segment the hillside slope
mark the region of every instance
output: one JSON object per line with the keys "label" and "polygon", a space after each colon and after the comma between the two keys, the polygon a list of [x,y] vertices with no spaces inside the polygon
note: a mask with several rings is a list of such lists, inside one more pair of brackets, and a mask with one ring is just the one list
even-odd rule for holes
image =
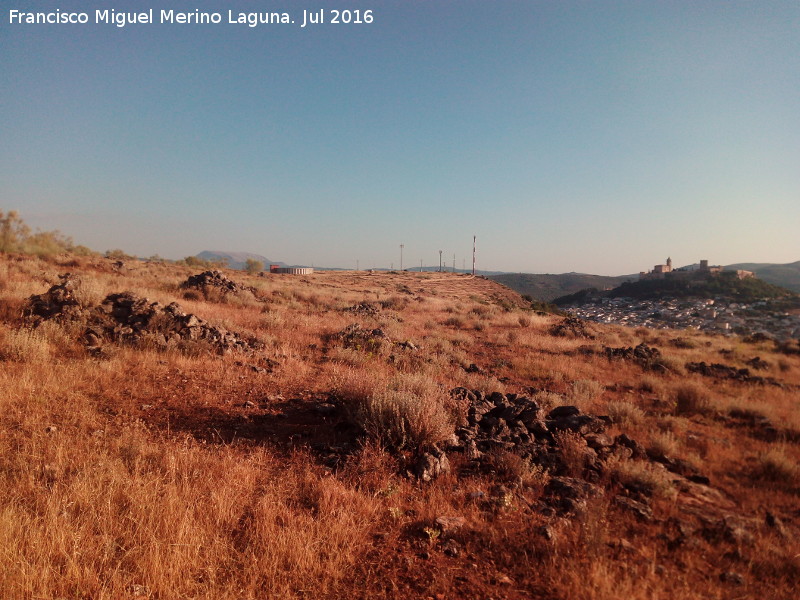
{"label": "hillside slope", "polygon": [[742,263],[729,265],[724,268],[732,270],[740,269],[753,271],[757,277],[768,283],[786,288],[795,292],[800,293],[800,260],[793,263],[781,264],[759,263]]}
{"label": "hillside slope", "polygon": [[613,288],[630,279],[630,276],[622,276],[614,277],[575,273],[553,274],[520,274],[510,274],[492,275],[491,279],[505,285],[521,294],[530,296],[535,299],[549,302],[556,298],[588,288],[596,288],[601,290]]}
{"label": "hillside slope", "polygon": [[535,313],[517,293],[489,279],[444,273],[325,272],[303,277],[226,271],[201,278],[188,266],[60,255],[48,259],[0,255],[0,532],[4,551],[0,587],[8,598],[390,598],[619,599],[621,592],[632,599],[791,598],[800,585],[800,524],[796,510],[800,485],[800,347],[698,334],[605,326]]}

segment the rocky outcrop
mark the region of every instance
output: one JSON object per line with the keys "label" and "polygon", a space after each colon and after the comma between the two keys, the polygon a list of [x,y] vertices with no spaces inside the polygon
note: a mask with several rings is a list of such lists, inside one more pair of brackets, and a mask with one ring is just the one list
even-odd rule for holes
{"label": "rocky outcrop", "polygon": [[661,352],[656,348],[650,347],[643,342],[635,347],[621,347],[617,348],[604,346],[603,351],[607,358],[612,359],[622,359],[640,362],[647,362],[652,360],[661,356]]}
{"label": "rocky outcrop", "polygon": [[189,277],[186,281],[181,284],[181,289],[195,289],[205,293],[208,289],[214,289],[226,294],[239,294],[243,292],[256,293],[255,288],[242,285],[230,279],[223,273],[217,270],[210,270]]}
{"label": "rocky outcrop", "polygon": [[197,342],[221,353],[235,350],[242,351],[260,348],[258,340],[245,338],[222,327],[212,325],[193,314],[187,314],[174,302],[166,306],[130,292],[110,294],[97,306],[81,306],[75,295],[78,279],[70,275],[64,275],[60,284],[52,286],[45,294],[33,296],[29,299],[27,313],[34,323],[52,319],[83,322],[86,326],[81,340],[92,352],[99,352],[104,344],[111,342],[133,345],[150,345],[165,348],[184,342]]}
{"label": "rocky outcrop", "polygon": [[574,316],[567,316],[551,328],[550,333],[555,336],[591,339],[595,339],[595,337],[588,329],[585,322],[579,318]]}
{"label": "rocky outcrop", "polygon": [[744,383],[765,384],[781,386],[781,384],[773,378],[754,375],[753,376],[747,368],[738,368],[718,363],[707,364],[705,361],[699,362],[690,362],[686,364],[686,368],[689,372],[696,373],[709,377],[732,380]]}

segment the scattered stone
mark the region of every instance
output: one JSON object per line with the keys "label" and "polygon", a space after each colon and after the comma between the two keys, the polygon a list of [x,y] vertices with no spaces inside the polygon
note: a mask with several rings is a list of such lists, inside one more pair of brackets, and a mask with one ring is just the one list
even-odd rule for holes
{"label": "scattered stone", "polygon": [[128,592],[132,594],[135,597],[149,597],[151,594],[149,587],[145,585],[136,584],[132,584],[128,586]]}
{"label": "scattered stone", "polygon": [[448,556],[452,558],[455,558],[459,556],[461,548],[460,544],[453,538],[449,538],[443,543],[442,548],[443,552]]}
{"label": "scattered stone", "polygon": [[436,526],[437,524],[442,532],[445,535],[461,528],[466,524],[466,518],[459,516],[440,516],[435,519]]}
{"label": "scattered stone", "polygon": [[49,434],[53,434],[53,433],[57,432],[57,427],[51,425],[46,427],[45,428],[45,432]]}
{"label": "scattered stone", "polygon": [[540,535],[547,541],[553,541],[557,536],[556,532],[553,526],[549,524],[545,524],[540,526],[537,530]]}
{"label": "scattered stone", "polygon": [[620,538],[614,542],[609,542],[608,545],[611,548],[623,553],[632,554],[639,554],[639,551],[631,542],[624,538]]}
{"label": "scattered stone", "polygon": [[756,356],[744,362],[749,366],[757,370],[766,370],[770,367],[769,363],[757,356]]}
{"label": "scattered stone", "polygon": [[753,543],[753,536],[741,519],[729,514],[720,520],[705,527],[702,534],[711,541],[722,539],[728,542],[739,545],[749,545]]}
{"label": "scattered stone", "polygon": [[738,573],[731,571],[727,571],[720,574],[719,579],[724,583],[728,583],[734,585],[741,585],[744,583],[744,579],[742,575]]}
{"label": "scattered stone", "polygon": [[651,508],[645,504],[628,497],[622,496],[616,496],[614,499],[615,504],[631,512],[642,522],[650,522],[653,518],[653,513]]}
{"label": "scattered stone", "polygon": [[446,455],[443,451],[434,448],[429,452],[423,453],[419,458],[414,469],[414,473],[421,481],[429,482],[441,475],[450,472],[450,465]]}
{"label": "scattered stone", "polygon": [[697,373],[707,377],[711,377],[719,379],[724,379],[747,383],[766,385],[766,384],[780,386],[781,384],[773,378],[752,375],[747,368],[738,368],[718,363],[707,364],[703,361],[699,362],[690,362],[686,364],[687,370],[693,373]]}

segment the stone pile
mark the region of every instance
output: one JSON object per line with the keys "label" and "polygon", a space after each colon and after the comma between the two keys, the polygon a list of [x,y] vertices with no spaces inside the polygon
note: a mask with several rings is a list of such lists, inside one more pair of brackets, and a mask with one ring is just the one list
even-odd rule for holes
{"label": "stone pile", "polygon": [[75,293],[80,280],[71,274],[58,275],[62,283],[54,285],[46,292],[42,294],[31,296],[26,309],[26,315],[38,321],[56,318],[72,319],[80,317],[83,313],[83,309]]}
{"label": "stone pile", "polygon": [[467,402],[466,424],[455,431],[459,441],[456,447],[462,449],[470,460],[481,461],[485,454],[495,450],[512,450],[527,458],[531,457],[553,463],[544,456],[550,454],[555,441],[554,434],[561,432],[572,432],[583,437],[602,433],[610,420],[606,417],[597,417],[582,413],[576,406],[559,406],[545,413],[537,401],[528,397],[496,392],[487,395],[479,391],[471,391],[464,388],[457,388],[451,392],[455,398]]}
{"label": "stone pile", "polygon": [[[598,483],[607,470],[606,461],[612,457],[659,463],[659,467],[699,484],[708,484],[708,479],[684,461],[648,451],[640,444],[623,433],[612,438],[604,432],[610,421],[609,417],[585,414],[576,406],[563,405],[546,412],[535,399],[515,394],[486,394],[461,387],[451,391],[453,398],[466,405],[466,423],[457,429],[447,451],[464,453],[468,468],[490,473],[494,470],[494,461],[499,453],[509,452],[547,470],[551,478],[544,490],[539,510],[546,514],[564,514],[580,512],[588,499],[606,493]],[[616,505],[633,513],[642,520],[653,519],[648,500],[653,491],[629,482],[621,483],[624,495],[614,498]],[[450,462],[444,451],[435,448],[418,457],[412,473],[425,482],[450,471]],[[579,475],[575,471],[575,448],[581,448]],[[576,442],[569,451],[562,447],[565,439]]]}
{"label": "stone pile", "polygon": [[344,308],[342,311],[365,316],[376,316],[381,312],[381,308],[377,305],[367,302],[363,302],[349,307]]}
{"label": "stone pile", "polygon": [[769,369],[769,363],[757,356],[756,356],[744,362],[749,366],[754,369],[759,370],[765,370]]}
{"label": "stone pile", "polygon": [[689,372],[696,373],[709,377],[738,381],[744,383],[765,384],[781,386],[781,384],[773,378],[754,375],[753,376],[747,368],[738,368],[731,366],[718,363],[707,364],[703,361],[699,362],[690,362],[686,364],[686,368]]}
{"label": "stone pile", "polygon": [[202,273],[190,276],[185,282],[180,285],[181,289],[196,289],[202,291],[213,288],[227,294],[236,294],[244,291],[255,292],[255,289],[249,286],[244,286],[235,282],[227,277],[225,274],[217,270],[210,270]]}
{"label": "stone pile", "polygon": [[334,336],[340,340],[344,347],[356,350],[370,352],[378,352],[386,344],[391,342],[383,330],[378,328],[363,328],[357,323],[352,323]]}
{"label": "stone pile", "polygon": [[75,297],[74,292],[78,280],[71,275],[61,276],[62,283],[53,286],[44,294],[32,296],[28,304],[28,312],[31,318],[38,321],[53,319],[81,321],[87,325],[82,340],[91,351],[98,352],[107,341],[136,345],[147,342],[163,348],[183,342],[197,342],[207,344],[216,351],[222,353],[234,350],[244,351],[258,348],[261,344],[253,339],[246,339],[236,333],[217,326],[213,326],[195,315],[184,313],[176,302],[165,306],[129,292],[110,294],[97,306],[82,307]]}
{"label": "stone pile", "polygon": [[633,361],[645,366],[652,366],[654,360],[661,356],[661,352],[656,348],[650,347],[643,342],[635,347],[611,347],[603,346],[603,352],[608,359],[620,359]]}
{"label": "stone pile", "polygon": [[564,337],[569,337],[589,339],[596,339],[586,326],[585,322],[579,318],[574,316],[567,316],[551,328],[550,333],[555,336]]}

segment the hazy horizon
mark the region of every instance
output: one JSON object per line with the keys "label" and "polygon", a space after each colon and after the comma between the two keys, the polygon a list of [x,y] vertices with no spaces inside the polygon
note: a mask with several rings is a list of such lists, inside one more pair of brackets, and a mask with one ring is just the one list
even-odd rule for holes
{"label": "hazy horizon", "polygon": [[[477,234],[477,269],[508,272],[622,275],[646,270],[670,257],[677,266],[705,259],[715,264],[796,262],[800,257],[800,103],[800,5],[796,2],[388,2],[350,2],[347,9],[372,10],[373,24],[227,25],[228,5],[200,0],[192,4],[118,1],[116,11],[160,9],[218,11],[224,18],[219,25],[137,24],[34,25],[10,23],[9,10],[94,12],[108,7],[97,2],[32,2],[0,12],[2,147],[0,151],[0,209],[15,209],[32,227],[57,230],[98,251],[119,248],[136,255],[180,258],[207,250],[250,252],[288,263],[345,268],[399,265],[401,243],[405,267],[437,265],[441,248],[445,264],[471,267],[472,236]],[[329,3],[284,2],[255,7],[247,3],[233,11],[287,11],[299,22],[304,10],[333,9]]]}

